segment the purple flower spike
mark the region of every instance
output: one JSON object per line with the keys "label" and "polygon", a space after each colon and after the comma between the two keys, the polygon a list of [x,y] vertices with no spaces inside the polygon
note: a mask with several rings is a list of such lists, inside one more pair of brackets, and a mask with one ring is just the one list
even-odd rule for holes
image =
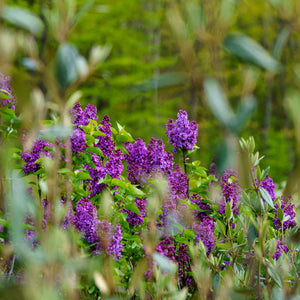
{"label": "purple flower spike", "polygon": [[198,127],[196,121],[189,121],[187,112],[180,109],[177,115],[177,119],[175,122],[171,119],[169,119],[166,125],[167,132],[166,133],[169,138],[170,144],[174,147],[173,150],[176,153],[178,149],[187,150],[193,151],[193,146],[197,143]]}
{"label": "purple flower spike", "polygon": [[273,182],[272,178],[268,177],[270,176],[268,174],[260,184],[259,186],[263,188],[268,192],[271,197],[272,201],[274,201],[276,200],[276,196],[275,189],[276,185]]}
{"label": "purple flower spike", "polygon": [[282,244],[282,243],[279,239],[277,242],[277,248],[275,254],[273,255],[273,259],[278,260],[282,254],[284,251],[284,253],[288,253],[289,251],[289,249],[286,244]]}
{"label": "purple flower spike", "polygon": [[71,140],[71,144],[73,152],[77,152],[79,153],[84,151],[87,147],[85,140],[85,135],[84,131],[80,128],[75,128],[73,132],[72,131]]}
{"label": "purple flower spike", "polygon": [[79,126],[79,125],[83,125],[85,126],[89,124],[89,119],[95,120],[96,121],[98,117],[97,116],[97,111],[96,107],[90,104],[88,104],[84,111],[82,110],[81,105],[78,101],[72,108],[71,111],[71,113],[73,117],[73,124]]}
{"label": "purple flower spike", "polygon": [[[39,163],[35,163],[37,159],[38,159],[43,156],[48,157],[53,157],[47,148],[52,147],[53,147],[53,145],[45,140],[39,139],[40,140],[35,140],[35,141],[31,150],[32,151],[26,151],[26,150],[20,153],[21,154],[21,158],[25,161],[25,165],[23,166],[23,170],[25,174],[36,172],[40,168],[41,164]],[[23,135],[23,143],[25,137]]]}
{"label": "purple flower spike", "polygon": [[145,142],[141,139],[138,138],[133,144],[129,142],[126,142],[125,145],[126,149],[129,153],[124,156],[128,164],[127,168],[129,181],[133,184],[139,184],[145,181],[148,168],[147,159],[147,148]]}
{"label": "purple flower spike", "polygon": [[[281,200],[281,209],[283,213],[284,220],[283,221],[283,230],[284,230],[288,228],[292,228],[296,226],[297,224],[294,218],[295,218],[296,214],[294,210],[294,204],[291,202],[292,198],[290,195],[286,200],[282,195]],[[273,221],[274,225],[277,230],[281,230],[282,228],[281,223],[278,218],[278,209],[279,207],[277,203],[275,205],[275,217]]]}
{"label": "purple flower spike", "polygon": [[73,222],[77,230],[83,234],[84,238],[85,239],[90,243],[94,243],[98,241],[97,229],[100,223],[99,219],[98,218],[96,208],[90,203],[88,199],[81,198],[78,202],[76,208],[76,212],[73,219]]}
{"label": "purple flower spike", "polygon": [[236,171],[229,169],[224,172],[224,173],[221,179],[221,181],[222,195],[223,195],[220,206],[219,213],[224,214],[225,212],[225,207],[226,203],[232,201],[233,203],[232,207],[233,209],[233,213],[237,215],[238,213],[238,206],[239,198],[241,191],[238,183]]}
{"label": "purple flower spike", "polygon": [[215,229],[213,220],[211,217],[207,216],[203,218],[202,223],[198,224],[194,222],[193,227],[193,229],[196,233],[195,239],[197,244],[198,242],[199,244],[200,238],[206,247],[207,251],[206,252],[208,256],[211,251],[212,251],[215,241],[214,236],[214,229]]}

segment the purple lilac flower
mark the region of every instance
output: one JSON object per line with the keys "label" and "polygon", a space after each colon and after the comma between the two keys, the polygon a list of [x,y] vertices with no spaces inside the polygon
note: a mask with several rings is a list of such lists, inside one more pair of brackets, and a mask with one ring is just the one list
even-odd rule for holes
{"label": "purple lilac flower", "polygon": [[115,145],[112,139],[112,131],[111,126],[110,119],[108,115],[105,115],[100,123],[99,128],[99,130],[105,134],[107,135],[105,136],[101,136],[97,137],[98,141],[98,142],[94,145],[100,148],[104,155],[109,157],[113,152],[115,148]]}
{"label": "purple lilac flower", "polygon": [[109,255],[113,256],[115,260],[119,260],[121,258],[121,254],[123,250],[123,244],[121,243],[122,237],[122,233],[121,228],[119,224],[115,225],[115,231],[112,237],[108,247],[106,251],[108,255]]}
{"label": "purple lilac flower", "polygon": [[160,242],[156,248],[157,252],[165,256],[178,264],[178,274],[180,285],[181,286],[191,285],[192,281],[192,277],[186,273],[191,272],[191,268],[190,264],[191,262],[188,253],[187,245],[180,243],[179,243],[176,247],[175,242],[173,237],[168,237]]}
{"label": "purple lilac flower", "polygon": [[188,190],[187,181],[187,175],[183,173],[182,172],[180,167],[181,166],[177,164],[174,171],[168,176],[169,196],[171,200],[172,201],[176,203],[177,203],[179,199],[185,199],[187,196],[187,188]]}
{"label": "purple lilac flower", "polygon": [[47,148],[52,147],[52,144],[44,140],[40,139],[36,140],[35,141],[31,150],[32,151],[25,151],[21,152],[21,158],[25,161],[25,165],[23,166],[23,170],[25,174],[35,172],[40,169],[41,164],[39,163],[35,163],[37,159],[38,159],[43,156],[48,157],[52,157],[51,153],[50,152]]}
{"label": "purple lilac flower", "polygon": [[238,213],[238,206],[239,198],[241,191],[238,183],[237,176],[237,172],[233,170],[229,169],[224,171],[224,173],[220,181],[222,190],[222,199],[220,205],[219,213],[224,214],[225,212],[225,206],[227,202],[233,202],[232,209],[233,209],[233,213],[237,215]]}
{"label": "purple lilac flower", "polygon": [[192,204],[196,204],[199,208],[200,209],[204,211],[199,211],[197,210],[193,211],[194,215],[195,215],[196,219],[202,221],[204,217],[205,217],[212,211],[210,205],[206,203],[204,203],[201,199],[200,195],[196,194],[191,195],[191,202]]}
{"label": "purple lilac flower", "polygon": [[122,210],[125,212],[127,212],[127,221],[130,227],[133,227],[139,225],[143,225],[144,221],[144,217],[146,216],[146,209],[147,199],[143,198],[144,199],[140,199],[136,198],[135,201],[136,206],[139,208],[141,216],[127,209]]}
{"label": "purple lilac flower", "polygon": [[6,77],[2,74],[0,72],[0,89],[4,90],[5,91],[10,95],[10,99],[0,99],[0,108],[1,106],[5,106],[9,104],[10,104],[10,108],[13,110],[15,110],[15,106],[16,102],[15,98],[13,96],[10,83],[11,82],[11,78],[10,77]]}
{"label": "purple lilac flower", "polygon": [[208,256],[210,252],[211,252],[213,248],[215,243],[214,234],[214,229],[215,229],[213,220],[210,216],[205,216],[200,223],[198,223],[194,222],[193,226],[193,230],[196,232],[195,240],[196,238],[196,244],[198,244],[200,240],[200,238],[206,247],[207,251],[206,252]]}
{"label": "purple lilac flower", "polygon": [[272,178],[268,177],[270,176],[268,174],[264,179],[259,185],[259,187],[261,187],[265,189],[269,194],[270,195],[272,200],[274,201],[276,200],[276,196],[275,189],[276,185],[273,182]]}
{"label": "purple lilac flower", "polygon": [[173,261],[177,261],[176,260],[175,256],[176,248],[173,242],[174,242],[173,237],[168,237],[160,242],[156,248],[157,252],[165,256]]}
{"label": "purple lilac flower", "polygon": [[125,147],[129,154],[125,154],[124,158],[128,164],[127,169],[128,177],[129,181],[133,184],[140,184],[140,183],[145,181],[145,179],[147,172],[148,168],[147,159],[147,148],[145,142],[141,139],[138,138],[133,144],[129,142],[125,142]]}
{"label": "purple lilac flower", "polygon": [[[282,209],[284,219],[287,218],[287,219],[283,221],[283,229],[292,228],[296,226],[297,224],[294,218],[295,218],[296,214],[294,210],[294,204],[290,201],[292,200],[292,196],[290,196],[287,198],[285,199],[282,195],[281,200],[281,211]],[[281,223],[279,220],[277,215],[279,206],[278,205],[276,202],[275,207],[275,217],[273,221],[274,225],[277,230],[281,230]]]}
{"label": "purple lilac flower", "polygon": [[113,227],[111,223],[106,220],[104,220],[99,223],[98,230],[98,234],[100,238],[100,242],[98,243],[96,252],[99,253],[103,250],[109,255],[113,256],[115,260],[119,260],[121,258],[121,254],[123,250],[123,244],[121,243],[122,237],[122,233],[121,228],[119,224],[117,224]]}
{"label": "purple lilac flower", "polygon": [[78,202],[76,207],[76,211],[73,220],[73,222],[77,230],[83,234],[84,238],[85,239],[90,243],[94,243],[98,241],[97,229],[99,225],[100,222],[98,218],[96,209],[89,201],[89,199],[81,198]]}
{"label": "purple lilac flower", "polygon": [[98,184],[100,179],[104,179],[106,174],[109,174],[113,178],[119,178],[122,172],[123,168],[122,160],[123,158],[123,154],[121,150],[117,149],[111,154],[108,160],[104,162],[103,158],[98,158],[100,157],[92,152],[92,161],[95,167],[90,166],[89,164],[85,164],[85,167],[89,172],[92,179],[87,181],[90,183],[89,189],[91,192],[91,197],[93,197],[104,189],[106,185],[102,183]]}
{"label": "purple lilac flower", "polygon": [[73,152],[78,152],[80,153],[84,151],[87,147],[85,140],[85,132],[80,128],[75,128],[72,133],[71,136],[71,144]]}
{"label": "purple lilac flower", "polygon": [[279,239],[277,242],[277,248],[275,254],[273,255],[273,259],[278,260],[282,254],[283,252],[288,254],[289,250],[286,244],[283,244]]}
{"label": "purple lilac flower", "polygon": [[173,165],[173,155],[170,153],[165,151],[165,146],[160,139],[151,138],[149,144],[147,148],[145,143],[141,139],[137,139],[133,144],[129,143],[126,143],[125,146],[129,154],[125,155],[125,160],[127,161],[128,165],[127,169],[128,173],[128,178],[132,184],[142,184],[146,181],[147,177],[153,176],[155,173],[160,172],[164,175],[168,175],[172,173]]}
{"label": "purple lilac flower", "polygon": [[193,151],[193,146],[197,143],[198,127],[195,121],[189,121],[187,112],[180,109],[177,115],[177,119],[175,122],[171,119],[169,119],[166,125],[167,132],[166,133],[169,139],[170,144],[174,147],[173,150],[176,153],[178,149],[187,150]]}
{"label": "purple lilac flower", "polygon": [[110,156],[108,161],[106,162],[105,167],[105,171],[113,178],[119,178],[123,170],[123,163],[122,165],[123,154],[121,150],[120,149],[116,149]]}
{"label": "purple lilac flower", "polygon": [[85,126],[89,124],[89,119],[95,120],[96,121],[98,117],[97,116],[97,111],[96,107],[90,104],[88,104],[84,111],[82,110],[81,105],[78,101],[73,107],[72,106],[71,112],[73,119],[73,124],[79,126],[79,125],[83,125]]}
{"label": "purple lilac flower", "polygon": [[173,167],[174,162],[173,161],[173,155],[170,153],[165,151],[165,145],[164,145],[162,140],[160,139],[151,138],[149,142],[148,148],[147,159],[148,174],[155,172],[161,172],[165,175],[171,174]]}

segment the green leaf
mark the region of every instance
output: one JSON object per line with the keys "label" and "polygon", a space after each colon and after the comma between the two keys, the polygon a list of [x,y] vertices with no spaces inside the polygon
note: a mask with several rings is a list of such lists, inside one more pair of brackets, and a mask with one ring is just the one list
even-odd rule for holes
{"label": "green leaf", "polygon": [[248,246],[250,250],[251,248],[253,243],[256,238],[257,232],[257,231],[254,225],[251,223],[248,230],[247,234]]}
{"label": "green leaf", "polygon": [[231,53],[246,61],[254,64],[272,72],[277,73],[280,71],[281,67],[278,61],[273,57],[259,44],[251,38],[245,35],[241,34],[231,34],[226,37],[224,41],[224,47]]}
{"label": "green leaf", "polygon": [[215,292],[218,288],[220,284],[221,280],[221,276],[217,273],[214,278],[213,281],[213,288]]}
{"label": "green leaf", "polygon": [[215,223],[215,226],[217,230],[225,236],[226,232],[226,229],[224,224],[218,219],[217,219]]}
{"label": "green leaf", "polygon": [[127,187],[128,192],[132,195],[139,198],[143,198],[145,195],[145,193],[136,187],[132,185],[128,186],[130,187]]}
{"label": "green leaf", "polygon": [[282,222],[284,218],[284,216],[283,212],[281,208],[278,208],[277,212],[277,216],[279,221]]}
{"label": "green leaf", "polygon": [[280,59],[284,48],[287,42],[291,32],[291,30],[290,28],[286,26],[280,31],[275,42],[273,50],[273,55],[276,59]]}
{"label": "green leaf", "polygon": [[263,187],[259,187],[259,191],[264,201],[267,203],[274,209],[274,204],[272,199],[270,195]]}
{"label": "green leaf", "polygon": [[231,207],[231,203],[229,202],[227,202],[225,208],[225,214],[227,219],[230,220],[232,217],[233,216]]}
{"label": "green leaf", "polygon": [[62,168],[58,170],[58,173],[61,174],[65,174],[70,173],[70,170],[66,168]]}
{"label": "green leaf", "polygon": [[1,13],[1,17],[6,21],[16,26],[26,30],[39,37],[42,33],[44,29],[44,25],[40,18],[35,14],[30,11],[20,7],[8,6],[4,6]]}
{"label": "green leaf", "polygon": [[76,178],[81,179],[79,180],[83,180],[92,179],[90,175],[87,173],[79,171],[75,171]]}
{"label": "green leaf", "polygon": [[121,180],[114,178],[112,179],[110,184],[113,186],[118,186],[122,188],[127,189],[128,187],[126,183]]}
{"label": "green leaf", "polygon": [[66,43],[60,45],[57,51],[55,61],[55,73],[57,81],[61,89],[64,90],[77,79],[79,75],[87,72],[87,63],[85,59],[79,53],[76,47],[70,44]]}
{"label": "green leaf", "polygon": [[104,157],[104,155],[102,151],[97,147],[89,147],[85,149],[87,150],[86,151],[96,154],[100,157]]}
{"label": "green leaf", "polygon": [[237,115],[235,120],[234,123],[233,128],[236,133],[239,133],[243,129],[246,124],[250,119],[256,110],[257,104],[256,98],[252,96],[248,97],[242,101],[238,111],[237,110]]}
{"label": "green leaf", "polygon": [[172,261],[168,258],[164,256],[157,252],[154,252],[152,256],[153,256],[153,259],[161,269],[165,271],[170,274],[174,274],[175,273],[177,269],[177,265]]}
{"label": "green leaf", "polygon": [[141,214],[139,208],[135,205],[137,204],[131,203],[130,203],[126,205],[125,206],[124,208],[129,210],[135,213],[140,216],[141,216]]}
{"label": "green leaf", "polygon": [[0,99],[11,99],[12,98],[9,92],[3,89],[0,89]]}
{"label": "green leaf", "polygon": [[212,112],[215,116],[217,120],[230,129],[232,129],[232,121],[235,117],[233,112],[227,99],[223,91],[220,86],[216,80],[212,78],[209,78],[205,80],[204,85],[205,96],[206,96],[208,104]]}

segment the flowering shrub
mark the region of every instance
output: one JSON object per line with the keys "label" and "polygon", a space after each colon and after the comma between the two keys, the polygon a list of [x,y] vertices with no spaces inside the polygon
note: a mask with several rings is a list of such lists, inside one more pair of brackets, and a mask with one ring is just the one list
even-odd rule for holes
{"label": "flowering shrub", "polygon": [[[270,295],[283,285],[292,287],[297,284],[299,253],[292,239],[297,229],[295,205],[292,196],[279,196],[267,170],[260,170],[258,154],[254,153],[253,139],[241,140],[241,151],[249,158],[251,174],[249,182],[242,186],[237,170],[227,169],[222,173],[210,172],[197,161],[189,162],[188,157],[195,147],[197,134],[197,123],[189,121],[186,111],[179,111],[177,121],[169,120],[166,127],[168,136],[174,152],[181,151],[183,155],[182,162],[175,162],[173,155],[166,150],[162,140],[151,138],[148,145],[141,139],[135,139],[119,124],[117,129],[113,128],[107,115],[99,123],[95,106],[88,105],[84,110],[78,102],[72,108],[72,133],[65,139],[49,138],[42,134],[35,140],[31,148],[18,152],[23,164],[23,175],[28,177],[28,184],[31,190],[30,202],[34,203],[35,210],[27,210],[20,233],[23,243],[29,243],[29,253],[43,253],[47,244],[47,236],[56,230],[72,240],[74,234],[77,238],[68,251],[72,254],[76,249],[84,253],[85,259],[90,262],[101,261],[105,268],[102,275],[90,266],[94,276],[92,281],[80,267],[72,272],[77,276],[78,286],[71,288],[78,290],[81,298],[114,295],[145,298],[145,291],[154,298],[167,297],[194,297],[213,298],[227,284],[233,293],[242,294]],[[5,263],[2,269],[5,278],[16,276],[27,267],[20,265],[16,270],[10,260],[2,259]],[[65,298],[69,298],[63,284],[55,279],[54,290]],[[6,234],[1,234],[3,245],[10,245],[15,240]],[[2,217],[3,233],[9,230],[9,219]],[[28,278],[24,275],[24,285]],[[68,159],[68,148],[71,153]]]}

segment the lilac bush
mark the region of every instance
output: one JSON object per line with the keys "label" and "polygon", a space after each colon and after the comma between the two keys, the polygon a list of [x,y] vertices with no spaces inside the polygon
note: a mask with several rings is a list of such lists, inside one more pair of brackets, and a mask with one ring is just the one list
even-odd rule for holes
{"label": "lilac bush", "polygon": [[[70,232],[74,229],[80,236],[78,247],[93,259],[112,260],[116,272],[121,279],[116,288],[120,291],[126,291],[131,284],[130,277],[139,270],[143,286],[156,296],[156,280],[170,275],[172,268],[163,265],[169,262],[175,264],[177,272],[172,274],[171,280],[175,280],[180,289],[187,288],[189,295],[196,295],[201,289],[200,275],[194,270],[203,270],[211,282],[221,280],[231,273],[242,278],[234,282],[235,289],[244,288],[242,284],[246,271],[250,280],[256,287],[270,284],[269,289],[279,282],[280,274],[274,275],[271,270],[278,268],[277,264],[283,252],[294,263],[298,258],[298,253],[289,239],[298,229],[295,206],[292,197],[284,198],[276,195],[274,182],[266,171],[260,171],[258,164],[253,157],[251,185],[246,187],[240,185],[238,171],[228,168],[221,174],[216,174],[216,164],[212,164],[209,171],[197,161],[187,163],[188,151],[193,150],[196,143],[197,131],[197,123],[188,120],[186,111],[179,111],[177,121],[169,120],[167,124],[167,135],[174,152],[183,152],[183,161],[177,162],[172,153],[168,152],[162,140],[151,138],[148,144],[138,137],[135,141],[124,128],[118,125],[118,129],[113,128],[107,115],[98,121],[96,108],[89,104],[84,110],[77,102],[71,110],[73,129],[70,138],[63,142],[45,140],[41,137],[34,141],[32,148],[21,152],[20,156],[24,163],[22,172],[27,175],[35,174],[44,180],[48,176],[42,160],[36,161],[43,156],[53,159],[55,149],[59,148],[63,156],[66,150],[65,145],[69,141],[72,158],[71,170],[67,170],[68,161],[59,158],[60,169],[58,173],[62,183],[60,188],[59,205],[65,211],[56,224],[65,232]],[[25,222],[35,227],[41,226],[44,235],[53,225],[49,215],[54,212],[46,191],[38,187],[38,191],[32,192],[32,198],[37,198],[44,213],[40,219],[41,225],[32,217]],[[40,244],[39,230],[25,229],[24,238],[38,248]],[[272,202],[267,205],[260,188],[263,188],[269,195]],[[250,267],[249,258],[255,266],[260,265],[260,272]],[[163,256],[166,260],[156,261],[155,252]],[[72,191],[67,195],[67,181],[71,183]],[[209,291],[210,298],[216,290],[212,285]],[[163,184],[159,189],[154,183]],[[254,156],[253,150],[246,155]],[[269,241],[276,239],[276,245]],[[266,283],[263,278],[270,276]],[[264,259],[258,258],[258,252]],[[294,272],[291,267],[289,275]]]}

